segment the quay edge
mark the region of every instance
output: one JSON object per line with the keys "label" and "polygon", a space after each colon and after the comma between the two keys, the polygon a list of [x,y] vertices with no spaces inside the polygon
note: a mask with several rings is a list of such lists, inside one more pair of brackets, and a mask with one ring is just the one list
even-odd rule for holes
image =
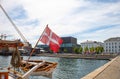
{"label": "quay edge", "polygon": [[120,55],[116,57],[104,65],[95,70],[82,78],[80,79],[120,79]]}

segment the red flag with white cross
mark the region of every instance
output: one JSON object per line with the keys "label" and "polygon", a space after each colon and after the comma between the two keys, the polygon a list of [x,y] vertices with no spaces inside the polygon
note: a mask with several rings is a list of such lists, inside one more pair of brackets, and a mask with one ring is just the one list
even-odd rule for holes
{"label": "red flag with white cross", "polygon": [[40,38],[40,41],[45,44],[50,46],[50,49],[54,52],[58,52],[61,44],[62,44],[63,40],[57,35],[53,32],[52,31],[48,26],[48,24],[45,29]]}

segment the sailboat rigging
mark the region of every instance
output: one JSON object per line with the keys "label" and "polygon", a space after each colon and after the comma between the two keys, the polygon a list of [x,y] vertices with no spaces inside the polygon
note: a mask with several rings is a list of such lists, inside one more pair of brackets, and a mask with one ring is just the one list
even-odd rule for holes
{"label": "sailboat rigging", "polygon": [[[9,72],[6,72],[7,74],[12,73],[14,75],[18,74],[17,77],[18,75],[18,79],[26,79],[27,78],[28,79],[28,76],[33,75],[42,76],[40,75],[44,76],[51,77],[52,74],[57,65],[57,63],[53,62],[44,61],[38,60],[30,60],[30,58],[32,54],[34,51],[34,49],[32,51],[30,54],[30,55],[27,61],[25,60],[18,59],[19,57],[19,55],[17,59],[17,57],[14,56],[16,56],[18,52],[17,51],[18,47],[18,43],[12,43],[12,45],[15,45],[16,51],[17,52],[13,53],[15,55],[12,55],[12,59],[13,58],[11,63],[14,63],[12,65],[14,68],[13,67],[14,70],[11,70],[11,67],[7,68]],[[29,43],[24,36],[20,31],[12,20],[9,16],[5,10],[0,3],[0,7],[4,13],[7,17],[8,19],[16,30],[21,37],[28,46],[29,46]],[[19,68],[21,69],[26,73],[22,75],[15,71],[15,69],[16,68]],[[16,78],[9,76],[10,79],[16,79]],[[40,40],[38,40],[34,48],[37,46],[37,45],[39,41]],[[20,65],[16,67],[16,66],[18,62],[22,62],[18,64]],[[8,74],[7,77],[8,79]]]}

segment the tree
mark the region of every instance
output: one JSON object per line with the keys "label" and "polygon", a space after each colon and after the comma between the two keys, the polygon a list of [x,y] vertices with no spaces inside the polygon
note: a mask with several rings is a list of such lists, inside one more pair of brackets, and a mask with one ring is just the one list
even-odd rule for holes
{"label": "tree", "polygon": [[79,49],[79,53],[82,53],[83,52],[83,48],[81,46]]}
{"label": "tree", "polygon": [[102,53],[104,50],[105,49],[101,46],[99,46],[95,48],[95,52],[98,54]]}
{"label": "tree", "polygon": [[96,48],[92,47],[90,49],[90,53],[94,53],[95,49]]}
{"label": "tree", "polygon": [[101,46],[98,48],[101,50],[99,50],[101,54],[104,50],[105,49]]}
{"label": "tree", "polygon": [[73,49],[75,53],[79,53],[79,48],[78,47],[74,47]]}
{"label": "tree", "polygon": [[95,47],[95,53],[99,54],[99,48],[97,47]]}
{"label": "tree", "polygon": [[89,51],[88,47],[86,46],[84,49],[84,53],[88,53]]}

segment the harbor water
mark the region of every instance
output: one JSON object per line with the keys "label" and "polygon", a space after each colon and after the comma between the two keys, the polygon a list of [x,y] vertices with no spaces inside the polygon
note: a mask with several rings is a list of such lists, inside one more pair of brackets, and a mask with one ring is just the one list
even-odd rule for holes
{"label": "harbor water", "polygon": [[[46,57],[32,56],[31,59],[38,60],[43,60],[55,62],[59,62],[58,63],[56,70],[53,72],[52,79],[79,79],[91,72],[97,68],[103,65],[109,61],[107,60],[96,60],[82,59],[78,59],[62,58],[50,57]],[[0,67],[6,67],[10,65],[10,62],[11,56],[0,56]],[[50,79],[45,77],[39,76],[30,76],[30,79]],[[27,56],[23,56],[24,60],[25,59],[29,58]]]}

